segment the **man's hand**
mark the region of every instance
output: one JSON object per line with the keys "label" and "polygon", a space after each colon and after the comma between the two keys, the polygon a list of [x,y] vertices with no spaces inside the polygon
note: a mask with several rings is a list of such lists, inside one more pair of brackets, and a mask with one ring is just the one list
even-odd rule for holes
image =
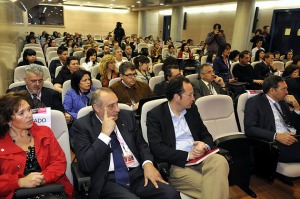
{"label": "man's hand", "polygon": [[148,184],[149,179],[155,187],[156,188],[158,188],[158,185],[156,181],[163,182],[161,183],[168,184],[166,181],[164,181],[157,169],[154,167],[152,163],[148,162],[149,163],[144,164],[143,168],[144,170],[144,176],[145,182],[144,186],[145,188]]}
{"label": "man's hand", "polygon": [[293,106],[295,110],[300,110],[299,103],[298,102],[293,95],[286,95],[284,99],[287,103],[292,105]]}
{"label": "man's hand", "polygon": [[263,80],[253,80],[253,84],[254,83],[261,85],[263,84]]}
{"label": "man's hand", "polygon": [[132,106],[133,111],[137,110],[139,105],[139,102],[135,104]]}
{"label": "man's hand", "polygon": [[220,87],[225,87],[225,82],[224,84],[223,78],[216,75],[214,81],[218,84],[222,86]]}
{"label": "man's hand", "polygon": [[203,156],[206,151],[207,146],[206,146],[204,142],[199,141],[195,141],[193,144],[193,146],[192,150],[189,154],[189,159],[193,159]]}
{"label": "man's hand", "polygon": [[230,80],[229,78],[229,83],[233,83],[238,81],[237,80],[236,78],[231,78]]}
{"label": "man's hand", "polygon": [[293,136],[294,134],[290,132],[286,132],[281,134],[276,134],[275,140],[285,145],[291,145],[295,143],[296,142],[298,142],[298,139]]}
{"label": "man's hand", "polygon": [[22,188],[33,188],[39,186],[43,183],[45,182],[45,180],[43,174],[39,172],[33,172],[31,173],[26,176],[22,178],[19,178],[18,183],[18,185]]}
{"label": "man's hand", "polygon": [[65,112],[64,116],[65,114],[66,123],[69,124],[73,119],[71,115],[69,113]]}
{"label": "man's hand", "polygon": [[112,132],[115,128],[116,124],[114,118],[115,117],[108,117],[107,110],[105,106],[104,111],[104,115],[102,123],[102,133],[107,134],[105,135],[110,136]]}

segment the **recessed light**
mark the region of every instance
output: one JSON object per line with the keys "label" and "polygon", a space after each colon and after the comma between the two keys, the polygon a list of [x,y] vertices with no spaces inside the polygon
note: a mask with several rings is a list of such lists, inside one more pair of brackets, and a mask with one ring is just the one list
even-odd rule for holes
{"label": "recessed light", "polygon": [[131,7],[135,7],[135,5],[131,5]]}
{"label": "recessed light", "polygon": [[140,4],[141,2],[140,1],[136,1],[136,3]]}
{"label": "recessed light", "polygon": [[158,4],[161,5],[161,6],[165,4],[163,3]]}
{"label": "recessed light", "polygon": [[52,2],[52,0],[48,0],[48,2]]}

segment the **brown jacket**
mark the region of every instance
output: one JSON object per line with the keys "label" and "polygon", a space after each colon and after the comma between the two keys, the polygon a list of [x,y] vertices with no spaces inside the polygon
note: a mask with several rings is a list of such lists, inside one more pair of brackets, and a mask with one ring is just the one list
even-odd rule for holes
{"label": "brown jacket", "polygon": [[149,86],[145,83],[138,81],[130,88],[126,87],[122,82],[122,80],[121,80],[111,86],[110,87],[118,97],[118,102],[127,104],[131,106],[134,103],[132,102],[137,103],[143,98],[148,98],[153,96],[153,94]]}

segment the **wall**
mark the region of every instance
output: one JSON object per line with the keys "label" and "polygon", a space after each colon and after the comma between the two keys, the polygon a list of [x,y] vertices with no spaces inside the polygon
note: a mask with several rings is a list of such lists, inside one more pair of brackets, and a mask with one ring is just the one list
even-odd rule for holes
{"label": "wall", "polygon": [[133,33],[137,33],[138,27],[137,28],[138,20],[138,12],[126,12],[128,13],[116,12],[117,13],[106,12],[100,9],[86,10],[75,9],[69,6],[64,8],[64,16],[65,26],[63,27],[55,26],[57,27],[45,26],[41,26],[29,25],[30,30],[40,34],[44,30],[48,30],[48,33],[52,33],[54,30],[58,31],[62,33],[66,31],[66,32],[73,33],[78,32],[84,34],[90,34],[95,35],[93,34],[107,35],[108,32],[113,31],[118,21],[123,22],[122,26],[124,29],[127,36]]}

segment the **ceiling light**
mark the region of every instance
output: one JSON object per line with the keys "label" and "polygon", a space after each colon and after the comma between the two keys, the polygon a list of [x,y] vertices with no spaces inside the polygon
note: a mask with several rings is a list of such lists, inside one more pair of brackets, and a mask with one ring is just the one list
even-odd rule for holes
{"label": "ceiling light", "polygon": [[131,5],[131,7],[135,7],[135,5]]}
{"label": "ceiling light", "polygon": [[165,3],[160,3],[159,5],[163,6],[164,4]]}
{"label": "ceiling light", "polygon": [[136,3],[140,4],[141,2],[140,1],[136,1]]}
{"label": "ceiling light", "polygon": [[48,0],[48,2],[52,2],[52,0]]}

